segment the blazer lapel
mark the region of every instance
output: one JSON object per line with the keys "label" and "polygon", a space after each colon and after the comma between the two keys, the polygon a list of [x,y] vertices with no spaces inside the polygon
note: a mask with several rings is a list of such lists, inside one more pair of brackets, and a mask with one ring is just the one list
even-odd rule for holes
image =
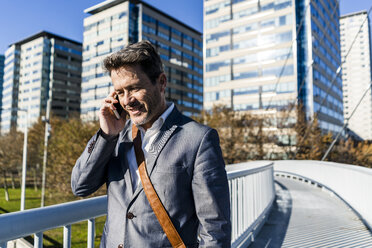
{"label": "blazer lapel", "polygon": [[[181,119],[180,113],[175,106],[173,110],[171,113],[168,117],[163,125],[160,130],[154,141],[150,147],[148,156],[146,159],[146,168],[148,173],[150,177],[156,164],[156,161],[161,151],[162,150],[174,131],[178,128],[177,122]],[[132,197],[133,201],[142,190],[143,190],[142,183],[140,183],[136,189]]]}
{"label": "blazer lapel", "polygon": [[175,124],[171,126],[167,126],[163,125],[163,126],[159,132],[152,145],[150,146],[149,153],[150,156],[148,156],[146,168],[149,175],[151,176],[152,173],[156,163],[156,161],[160,153],[164,147],[168,140],[172,134],[176,129],[178,126]]}

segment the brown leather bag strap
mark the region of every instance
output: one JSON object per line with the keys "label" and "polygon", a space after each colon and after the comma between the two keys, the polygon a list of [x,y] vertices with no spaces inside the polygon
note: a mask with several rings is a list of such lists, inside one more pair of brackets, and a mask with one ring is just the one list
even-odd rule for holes
{"label": "brown leather bag strap", "polygon": [[147,198],[162,228],[171,244],[173,248],[186,248],[186,247],[177,231],[174,226],[169,216],[159,198],[148,175],[146,168],[145,160],[142,148],[141,136],[140,132],[136,126],[132,124],[132,135],[136,157],[140,176],[142,185]]}

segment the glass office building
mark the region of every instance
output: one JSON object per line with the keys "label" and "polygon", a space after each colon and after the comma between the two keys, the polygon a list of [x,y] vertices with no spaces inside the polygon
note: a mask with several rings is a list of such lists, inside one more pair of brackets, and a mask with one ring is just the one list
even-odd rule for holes
{"label": "glass office building", "polygon": [[2,95],[1,93],[3,89],[3,84],[4,68],[4,63],[5,57],[4,55],[0,55],[0,123],[1,121],[1,117],[2,101]]}
{"label": "glass office building", "polygon": [[[371,69],[371,59],[370,20],[367,11],[361,11],[341,16],[340,20],[341,42],[341,56],[346,58],[342,66],[342,72],[344,107],[344,115],[345,119],[349,118],[365,92],[369,87],[369,90],[361,102],[359,106],[348,123],[348,129],[350,130],[360,138],[366,140],[372,140],[372,90],[370,86],[372,78]],[[346,56],[352,44],[353,45],[348,56]]]}
{"label": "glass office building", "polygon": [[110,77],[103,71],[102,64],[103,59],[111,53],[119,50],[127,45],[144,39],[152,42],[156,47],[164,64],[164,68],[168,81],[166,92],[167,100],[175,102],[179,110],[188,115],[198,114],[202,108],[203,85],[202,80],[203,75],[202,48],[202,40],[201,33],[182,23],[176,19],[141,1],[115,0],[107,0],[84,11],[91,15],[84,19],[83,59],[81,117],[85,120],[98,120],[97,112],[100,108],[101,102],[113,89]]}
{"label": "glass office building", "polygon": [[3,84],[3,88],[1,93],[2,97],[2,105],[1,118],[0,129],[2,134],[9,132],[11,128],[16,128],[17,122],[17,116],[18,98],[19,76],[20,64],[19,66],[20,59],[20,55],[19,46],[12,45],[5,51],[4,71]]}
{"label": "glass office building", "polygon": [[292,104],[299,102],[303,105],[308,120],[313,119],[314,113],[318,113],[319,124],[324,132],[340,130],[343,123],[342,88],[341,76],[336,74],[340,70],[339,11],[336,0],[316,0],[312,1],[304,0],[234,0],[230,1],[222,0],[204,0],[204,44],[205,48],[204,73],[204,108],[208,110],[215,104],[224,104],[236,110],[262,110],[269,109],[275,111],[285,108]]}
{"label": "glass office building", "polygon": [[66,118],[72,115],[78,115],[80,111],[81,75],[81,58],[82,48],[81,43],[47,32],[43,31],[25,39],[10,45],[5,54],[4,84],[2,94],[2,105],[5,110],[1,113],[1,132],[6,133],[13,128],[17,128],[22,131],[26,124],[25,111],[28,111],[29,120],[29,124],[36,122],[40,116],[45,115],[48,99],[51,98],[51,114],[59,117]]}

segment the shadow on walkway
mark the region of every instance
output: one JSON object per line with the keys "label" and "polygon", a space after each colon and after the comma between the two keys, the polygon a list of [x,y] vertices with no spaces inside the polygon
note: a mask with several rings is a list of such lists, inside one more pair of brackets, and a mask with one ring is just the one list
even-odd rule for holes
{"label": "shadow on walkway", "polygon": [[291,195],[287,188],[282,184],[275,180],[276,195],[276,199],[273,204],[273,206],[267,221],[254,241],[249,247],[252,248],[264,248],[268,247],[273,248],[277,248],[281,247],[285,237],[287,230],[292,210],[292,200]]}

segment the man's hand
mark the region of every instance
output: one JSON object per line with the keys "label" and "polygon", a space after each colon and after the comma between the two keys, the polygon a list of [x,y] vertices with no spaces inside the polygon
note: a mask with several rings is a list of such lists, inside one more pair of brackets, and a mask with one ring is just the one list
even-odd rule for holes
{"label": "man's hand", "polygon": [[118,101],[115,97],[116,97],[116,93],[117,92],[113,91],[102,101],[102,104],[99,113],[100,129],[107,135],[114,136],[118,135],[123,128],[124,128],[127,117],[127,113],[124,109],[121,114],[121,118],[118,120],[113,112],[116,109],[114,105],[114,104],[119,102]]}

